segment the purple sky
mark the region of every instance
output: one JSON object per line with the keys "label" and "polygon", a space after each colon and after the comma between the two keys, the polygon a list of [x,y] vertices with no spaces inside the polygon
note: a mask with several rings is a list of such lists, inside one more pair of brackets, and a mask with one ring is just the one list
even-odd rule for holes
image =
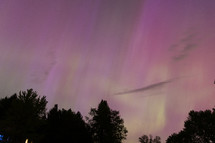
{"label": "purple sky", "polygon": [[111,108],[119,111],[129,132],[125,143],[133,143],[138,142],[138,137],[144,134],[160,135],[163,141],[171,134],[182,129],[183,123],[191,109],[198,110],[210,109],[214,107],[215,89],[214,83],[215,63],[215,0],[209,0],[129,0],[15,0],[0,0],[0,97],[9,96],[21,90],[32,88],[42,95],[46,94],[49,108],[56,104],[67,109],[71,108],[75,111],[80,111],[85,117],[92,107],[96,107],[102,98],[107,100]]}

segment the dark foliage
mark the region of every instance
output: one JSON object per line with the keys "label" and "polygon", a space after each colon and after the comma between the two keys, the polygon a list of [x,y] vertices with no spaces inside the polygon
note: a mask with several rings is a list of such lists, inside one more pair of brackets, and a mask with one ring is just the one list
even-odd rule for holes
{"label": "dark foliage", "polygon": [[107,101],[102,100],[98,106],[98,108],[92,108],[89,114],[90,114],[91,118],[89,119],[88,120],[89,126],[90,124],[92,135],[93,133],[93,138],[96,143],[121,143],[122,141],[122,140],[126,139],[127,133],[127,131],[125,127],[124,128],[124,123],[123,119],[121,119],[118,111],[111,110],[108,105],[107,102]]}
{"label": "dark foliage", "polygon": [[82,118],[81,114],[79,112],[75,113],[70,109],[68,110],[64,110],[66,109],[59,110],[57,105],[56,105],[48,113],[46,130],[45,137],[43,141],[44,143],[48,142],[49,143],[64,143],[68,142],[75,143],[92,143],[92,139],[90,134],[89,133],[89,129],[87,125]]}
{"label": "dark foliage", "polygon": [[184,125],[184,129],[178,133],[177,134],[175,133],[168,137],[170,138],[167,139],[167,143],[179,143],[183,142],[190,143],[210,143],[215,142],[215,109],[211,110],[202,111],[196,112],[198,111],[190,111],[188,119],[185,121]]}
{"label": "dark foliage", "polygon": [[14,95],[8,98],[7,97],[0,100],[0,127],[2,134],[4,134],[6,138],[9,137],[9,142],[14,143],[23,143],[27,138],[30,140],[38,141],[41,139],[40,136],[40,130],[44,122],[46,110],[46,106],[47,102],[45,97],[40,98],[36,92],[31,89],[30,89],[26,91],[20,91],[18,95]]}
{"label": "dark foliage", "polygon": [[139,140],[140,143],[161,143],[161,138],[158,136],[156,136],[153,140],[153,136],[152,135],[146,136],[148,135],[144,135],[140,137]]}
{"label": "dark foliage", "polygon": [[120,143],[124,139],[126,139],[127,131],[123,124],[124,124],[124,120],[120,118],[118,111],[111,110],[108,105],[107,102],[102,100],[97,109],[91,109],[90,115],[92,116],[92,119],[89,119],[89,124],[86,124],[81,115],[80,112],[75,113],[71,109],[67,110],[63,109],[59,110],[57,104],[46,114],[46,106],[47,102],[45,97],[40,97],[32,88],[26,91],[20,91],[18,95],[14,94],[13,96],[0,99],[0,134],[4,136],[4,140],[10,143],[24,143],[27,138],[29,142],[40,143],[57,143],[61,142],[82,143],[91,143],[95,142],[104,143]]}

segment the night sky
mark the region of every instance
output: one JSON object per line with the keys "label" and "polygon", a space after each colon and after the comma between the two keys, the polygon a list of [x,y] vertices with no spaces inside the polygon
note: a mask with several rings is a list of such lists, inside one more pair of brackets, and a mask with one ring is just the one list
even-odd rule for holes
{"label": "night sky", "polygon": [[112,109],[119,110],[128,130],[128,136],[125,143],[133,143],[138,142],[138,137],[144,134],[160,135],[163,141],[172,133],[181,130],[190,110],[202,110],[214,108],[215,102],[215,85],[213,84],[215,75],[215,0],[112,0],[0,0],[0,97],[9,96],[21,90],[32,88],[42,95],[47,96],[49,110],[55,103],[61,107],[81,112],[83,116],[87,116],[91,107],[97,107],[101,99],[106,99]]}

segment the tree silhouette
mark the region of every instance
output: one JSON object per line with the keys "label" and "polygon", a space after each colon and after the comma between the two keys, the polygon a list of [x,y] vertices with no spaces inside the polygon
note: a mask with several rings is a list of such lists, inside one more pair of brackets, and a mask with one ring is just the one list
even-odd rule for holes
{"label": "tree silhouette", "polygon": [[82,118],[81,114],[79,112],[75,113],[70,109],[68,110],[64,110],[66,109],[59,110],[57,105],[56,105],[48,113],[46,130],[45,137],[43,141],[45,143],[45,142],[56,143],[62,143],[66,142],[77,143],[92,143],[92,139],[88,128],[87,125]]}
{"label": "tree silhouette", "polygon": [[127,131],[125,127],[124,126],[124,122],[122,118],[120,118],[119,112],[114,110],[111,110],[108,105],[107,101],[103,100],[102,100],[98,106],[98,108],[92,108],[89,114],[90,114],[91,118],[89,119],[88,117],[88,122],[91,128],[91,131],[93,135],[93,138],[96,143],[121,143],[122,141],[122,140],[126,139],[127,133]]}
{"label": "tree silhouette", "polygon": [[151,135],[149,135],[149,137],[146,135],[144,135],[140,137],[139,140],[140,143],[161,143],[161,138],[158,136],[156,136],[153,140],[153,136]]}
{"label": "tree silhouette", "polygon": [[208,143],[215,142],[215,109],[211,110],[213,111],[209,110],[202,111],[196,112],[198,111],[190,111],[187,119],[184,124],[184,129],[177,134],[175,133],[168,137],[167,142],[168,143],[177,143],[181,142],[194,143]]}
{"label": "tree silhouette", "polygon": [[158,136],[157,136],[153,139],[153,143],[161,143],[161,138]]}
{"label": "tree silhouette", "polygon": [[0,122],[0,127],[2,132],[5,136],[10,138],[9,142],[14,143],[22,143],[28,138],[30,142],[31,141],[39,142],[41,138],[40,133],[39,134],[42,125],[44,121],[46,112],[46,106],[47,102],[45,97],[43,96],[42,98],[38,96],[37,92],[33,91],[33,89],[30,89],[26,91],[20,91],[18,95],[16,94],[15,94],[9,98],[4,98],[0,100],[0,109],[1,113]]}
{"label": "tree silhouette", "polygon": [[140,143],[148,143],[149,141],[149,139],[147,135],[144,135],[140,137],[139,140]]}

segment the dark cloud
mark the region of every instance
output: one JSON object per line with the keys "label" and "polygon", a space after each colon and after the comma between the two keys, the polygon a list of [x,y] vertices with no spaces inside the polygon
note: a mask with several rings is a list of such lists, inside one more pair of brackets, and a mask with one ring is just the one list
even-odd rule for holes
{"label": "dark cloud", "polygon": [[182,52],[186,53],[196,48],[198,46],[195,44],[187,44],[184,48]]}
{"label": "dark cloud", "polygon": [[129,94],[139,92],[143,92],[147,90],[152,90],[156,88],[161,87],[164,85],[169,83],[173,81],[173,78],[172,80],[168,80],[160,82],[158,82],[154,84],[153,84],[140,88],[127,91],[116,93],[115,95]]}
{"label": "dark cloud", "polygon": [[189,56],[192,51],[199,46],[194,42],[195,38],[195,36],[198,34],[191,32],[187,33],[186,34],[184,37],[174,44],[170,46],[169,51],[173,53],[172,60],[175,61],[180,61],[184,59]]}
{"label": "dark cloud", "polygon": [[185,54],[180,54],[174,57],[173,58],[174,61],[178,61],[182,60],[188,56]]}
{"label": "dark cloud", "polygon": [[50,72],[56,64],[57,63],[56,60],[56,51],[53,49],[49,49],[46,53],[45,51],[45,55],[42,55],[41,58],[43,58],[44,61],[41,63],[40,61],[38,64],[38,68],[33,71],[32,70],[31,78],[31,82],[38,84],[39,84],[45,81],[50,73]]}
{"label": "dark cloud", "polygon": [[196,34],[194,33],[190,34],[189,35],[184,37],[184,38],[181,39],[181,42],[188,42],[194,38]]}

